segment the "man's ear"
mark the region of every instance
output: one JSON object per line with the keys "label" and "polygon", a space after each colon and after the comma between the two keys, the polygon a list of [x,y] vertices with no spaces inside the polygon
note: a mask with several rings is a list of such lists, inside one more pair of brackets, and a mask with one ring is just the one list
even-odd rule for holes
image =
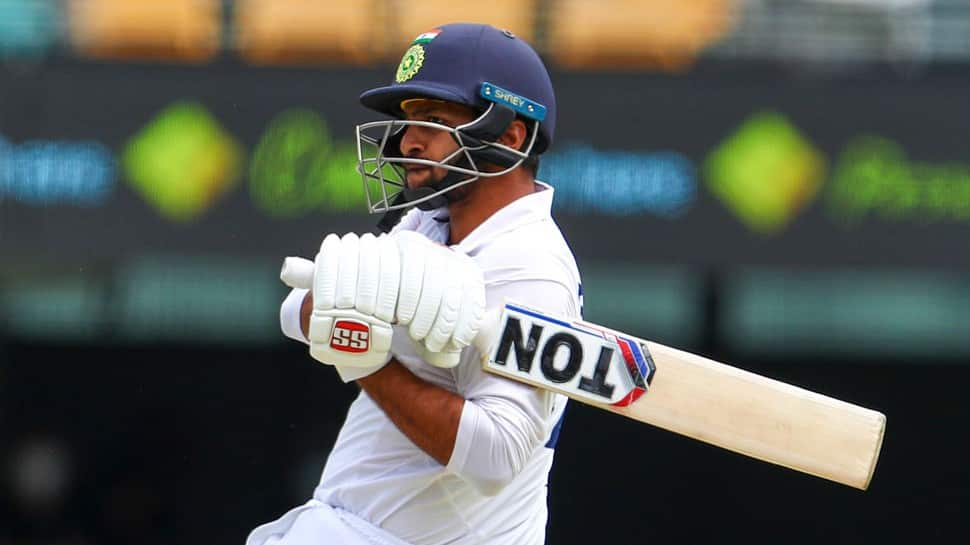
{"label": "man's ear", "polygon": [[498,140],[500,143],[513,149],[520,150],[525,145],[528,132],[526,125],[521,119],[515,119]]}

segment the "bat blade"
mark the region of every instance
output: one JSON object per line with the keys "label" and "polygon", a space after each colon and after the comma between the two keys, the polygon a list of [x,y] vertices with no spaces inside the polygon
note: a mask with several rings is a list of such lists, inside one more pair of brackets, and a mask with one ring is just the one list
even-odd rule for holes
{"label": "bat blade", "polygon": [[749,372],[656,343],[645,342],[659,370],[647,394],[629,406],[600,406],[607,410],[752,457],[865,490],[871,481],[879,455],[886,425],[886,417],[882,413]]}
{"label": "bat blade", "polygon": [[646,341],[589,323],[556,317],[508,301],[488,327],[492,332],[477,344],[482,351],[485,371],[562,393],[573,399],[748,456],[864,490],[872,479],[883,437],[887,418],[881,413],[654,342]]}

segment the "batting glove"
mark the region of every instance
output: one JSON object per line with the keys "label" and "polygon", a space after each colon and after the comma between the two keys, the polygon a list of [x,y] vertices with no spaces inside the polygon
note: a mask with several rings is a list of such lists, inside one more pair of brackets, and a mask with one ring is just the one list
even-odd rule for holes
{"label": "batting glove", "polygon": [[476,263],[467,255],[437,244],[418,233],[408,231],[395,234],[400,249],[401,263],[401,277],[396,317],[398,325],[408,325],[408,332],[420,356],[431,365],[448,368],[458,365],[462,349],[470,344],[479,331],[485,312],[485,292],[483,275]]}
{"label": "batting glove", "polygon": [[[431,365],[448,368],[459,364],[462,350],[472,342],[480,330],[485,312],[485,292],[483,275],[475,262],[468,256],[435,243],[418,233],[407,231],[376,239],[370,234],[357,239],[351,233],[340,239],[334,234],[326,238],[314,263],[300,258],[286,258],[280,278],[291,287],[314,287],[314,306],[310,326],[311,355],[318,360],[336,365],[345,382],[364,376],[384,365],[390,356],[382,351],[389,351],[391,332],[383,326],[393,323],[406,327],[419,355]],[[364,334],[372,341],[365,351],[362,347]],[[349,371],[358,366],[364,371]]]}
{"label": "batting glove", "polygon": [[296,274],[293,267],[297,262],[288,258],[280,276],[289,286],[313,289],[313,307],[309,327],[310,355],[320,362],[335,366],[345,382],[374,373],[389,361],[392,335],[391,321],[394,317],[399,281],[399,251],[396,244],[386,237],[377,238],[370,234],[360,236],[350,233],[341,238],[332,233],[325,238],[314,261],[312,279],[306,273]]}

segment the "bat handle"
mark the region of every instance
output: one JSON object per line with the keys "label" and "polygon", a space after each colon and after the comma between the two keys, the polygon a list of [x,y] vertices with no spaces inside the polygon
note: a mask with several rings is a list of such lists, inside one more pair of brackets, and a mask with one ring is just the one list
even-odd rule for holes
{"label": "bat handle", "polygon": [[291,256],[284,259],[280,274],[280,278],[283,283],[292,288],[301,288],[308,289],[312,287],[315,267],[314,262],[304,258]]}

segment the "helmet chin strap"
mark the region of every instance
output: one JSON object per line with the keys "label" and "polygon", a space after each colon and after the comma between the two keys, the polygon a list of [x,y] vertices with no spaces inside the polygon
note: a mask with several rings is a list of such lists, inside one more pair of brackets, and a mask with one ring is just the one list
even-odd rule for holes
{"label": "helmet chin strap", "polygon": [[[377,225],[377,229],[383,233],[388,233],[400,220],[406,210],[405,208],[398,208],[386,211],[378,222]],[[402,190],[396,197],[392,205],[404,204],[407,200]]]}

